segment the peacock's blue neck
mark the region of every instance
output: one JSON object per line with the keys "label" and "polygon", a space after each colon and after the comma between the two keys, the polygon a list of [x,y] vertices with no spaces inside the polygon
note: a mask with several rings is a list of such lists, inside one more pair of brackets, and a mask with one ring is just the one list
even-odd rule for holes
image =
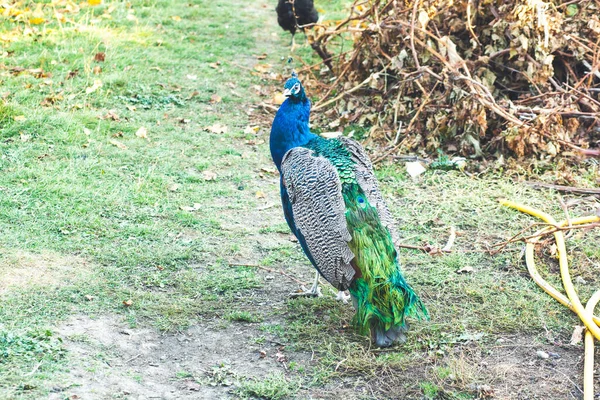
{"label": "peacock's blue neck", "polygon": [[288,98],[284,102],[280,107],[273,121],[270,138],[270,149],[273,160],[279,170],[283,157],[287,151],[295,147],[303,146],[317,136],[310,132],[308,124],[310,113],[310,102],[305,96],[302,101],[294,101]]}

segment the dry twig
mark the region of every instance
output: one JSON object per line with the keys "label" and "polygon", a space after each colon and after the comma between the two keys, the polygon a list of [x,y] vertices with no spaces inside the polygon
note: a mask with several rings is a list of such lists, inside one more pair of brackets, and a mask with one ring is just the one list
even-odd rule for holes
{"label": "dry twig", "polygon": [[230,263],[227,265],[232,266],[251,267],[260,269],[270,273],[277,273],[284,276],[300,285],[308,285],[304,282],[303,282],[288,274],[283,271],[270,268],[262,266],[257,264],[237,263]]}

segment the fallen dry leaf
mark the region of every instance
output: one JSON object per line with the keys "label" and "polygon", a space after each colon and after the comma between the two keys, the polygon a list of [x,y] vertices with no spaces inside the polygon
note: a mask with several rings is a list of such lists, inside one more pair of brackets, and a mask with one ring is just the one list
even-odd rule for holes
{"label": "fallen dry leaf", "polygon": [[266,197],[264,192],[259,190],[255,194],[256,198],[261,199],[261,198],[265,198]]}
{"label": "fallen dry leaf", "polygon": [[282,353],[279,350],[275,355],[277,362],[281,362],[282,363],[286,361],[286,356]]}
{"label": "fallen dry leaf", "polygon": [[98,75],[102,72],[102,68],[99,66],[94,66],[94,68],[92,70],[93,74]]}
{"label": "fallen dry leaf", "polygon": [[127,149],[128,147],[124,144],[123,143],[113,139],[109,141],[111,142],[110,143],[115,146],[123,150]]}
{"label": "fallen dry leaf", "polygon": [[198,91],[193,91],[187,98],[187,100],[189,100],[199,95],[201,93]]}
{"label": "fallen dry leaf", "polygon": [[40,104],[42,106],[51,106],[55,104],[59,101],[63,100],[63,96],[60,94],[56,94],[58,95],[54,95],[46,97]]}
{"label": "fallen dry leaf", "polygon": [[212,125],[205,128],[205,130],[209,131],[216,134],[223,134],[228,132],[228,128],[226,125],[218,124],[220,123],[216,123]]}
{"label": "fallen dry leaf", "polygon": [[95,80],[93,85],[90,87],[86,88],[86,94],[90,94],[96,91],[100,88],[102,87],[102,82],[99,80]]}
{"label": "fallen dry leaf", "polygon": [[208,170],[206,170],[202,172],[202,176],[205,181],[212,181],[216,180],[217,175],[215,172]]}
{"label": "fallen dry leaf", "polygon": [[584,330],[585,332],[585,326],[575,326],[570,340],[570,344],[573,345],[577,345],[581,343],[582,342],[583,334]]}
{"label": "fallen dry leaf", "polygon": [[139,138],[145,139],[149,140],[147,133],[147,129],[145,127],[141,127],[136,131],[135,135]]}
{"label": "fallen dry leaf", "polygon": [[246,134],[255,134],[260,130],[260,126],[256,126],[252,127],[253,126],[247,126],[244,130],[243,132]]}
{"label": "fallen dry leaf", "polygon": [[185,76],[187,77],[187,79],[195,81],[196,79],[197,81],[197,75],[189,74]]}
{"label": "fallen dry leaf", "polygon": [[258,64],[254,66],[254,68],[255,70],[262,73],[270,72],[270,71],[272,67],[270,64]]}
{"label": "fallen dry leaf", "polygon": [[23,115],[18,115],[20,116],[15,116],[12,118],[16,121],[26,121],[26,117]]}
{"label": "fallen dry leaf", "polygon": [[94,57],[94,61],[99,62],[104,62],[105,60],[105,53],[103,52],[97,52]]}
{"label": "fallen dry leaf", "polygon": [[45,22],[45,19],[43,18],[31,18],[30,20],[29,18],[29,23],[33,25],[37,25],[41,24]]}
{"label": "fallen dry leaf", "polygon": [[30,25],[37,25],[41,24],[45,22],[43,8],[42,10],[43,5],[39,3],[38,4],[35,10],[32,14],[32,16],[29,20]]}
{"label": "fallen dry leaf", "polygon": [[277,173],[277,169],[273,167],[261,167],[261,171],[270,174],[275,174]]}
{"label": "fallen dry leaf", "polygon": [[124,299],[123,304],[125,307],[129,307],[132,306],[133,302],[130,298],[129,300],[125,300]]}
{"label": "fallen dry leaf", "polygon": [[167,187],[169,191],[175,192],[176,191],[180,188],[180,185],[176,183],[173,183],[171,184]]}
{"label": "fallen dry leaf", "polygon": [[186,211],[190,211],[192,212],[197,210],[201,208],[201,204],[199,203],[194,203],[193,206],[180,206],[180,209]]}
{"label": "fallen dry leaf", "polygon": [[217,94],[213,94],[212,96],[211,94],[210,102],[213,103],[218,103],[222,101],[222,98]]}
{"label": "fallen dry leaf", "polygon": [[172,16],[171,19],[174,21],[179,22],[183,19],[179,16]]}
{"label": "fallen dry leaf", "polygon": [[100,116],[99,118],[105,120],[107,120],[120,121],[120,117],[116,114],[114,110],[109,110],[104,116]]}

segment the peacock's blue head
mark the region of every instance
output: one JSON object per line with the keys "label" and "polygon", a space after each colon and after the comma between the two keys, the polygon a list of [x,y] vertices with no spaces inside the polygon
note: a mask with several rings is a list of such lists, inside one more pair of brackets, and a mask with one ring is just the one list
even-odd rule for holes
{"label": "peacock's blue head", "polygon": [[293,102],[300,102],[305,100],[306,96],[302,85],[298,78],[296,73],[294,71],[291,78],[287,80],[284,86],[284,93],[283,91],[284,96],[288,98]]}

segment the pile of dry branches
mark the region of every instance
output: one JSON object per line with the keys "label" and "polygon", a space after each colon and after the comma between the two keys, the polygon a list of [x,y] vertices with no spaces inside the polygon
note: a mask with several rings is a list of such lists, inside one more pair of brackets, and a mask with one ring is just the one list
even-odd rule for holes
{"label": "pile of dry branches", "polygon": [[[370,138],[391,144],[385,155],[401,150],[432,154],[437,150],[467,156],[493,155],[532,156],[550,158],[570,152],[579,154],[600,155],[600,49],[600,3],[596,0],[573,0],[560,4],[548,3],[538,0],[497,1],[485,0],[395,0],[355,0],[347,19],[327,25],[317,25],[313,31],[312,46],[332,67],[335,78],[313,110],[322,111],[332,127],[358,125],[371,127]],[[350,42],[351,51],[344,51],[343,45]]]}

